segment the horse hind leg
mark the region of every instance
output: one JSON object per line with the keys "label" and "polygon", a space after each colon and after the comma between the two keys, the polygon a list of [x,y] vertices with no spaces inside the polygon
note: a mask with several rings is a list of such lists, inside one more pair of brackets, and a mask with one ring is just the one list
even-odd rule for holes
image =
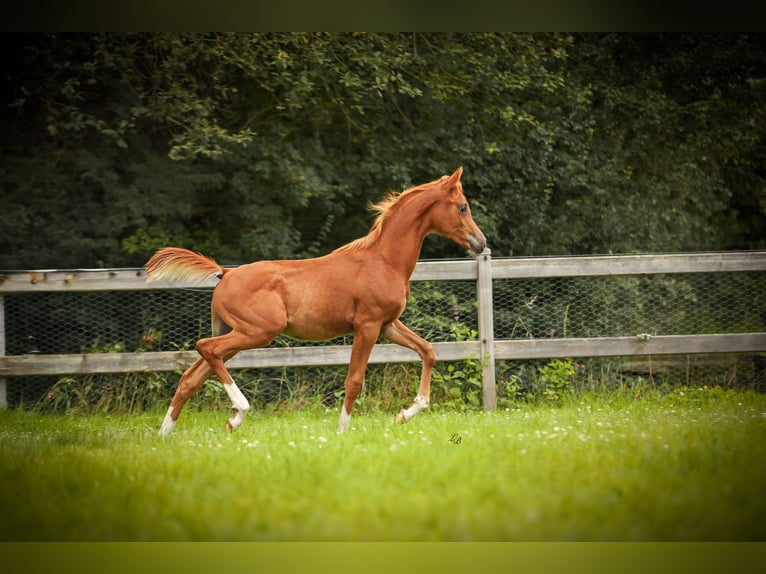
{"label": "horse hind leg", "polygon": [[[199,358],[183,373],[175,394],[161,426],[160,432],[161,436],[169,436],[172,432],[177,420],[184,405],[192,396],[198,392],[202,385],[214,372],[208,363],[203,358]],[[231,332],[232,328],[221,319],[213,309],[211,313],[212,336],[220,336]]]}
{"label": "horse hind leg", "polygon": [[201,387],[204,382],[213,372],[213,371],[204,359],[200,358],[187,369],[182,375],[174,396],[171,402],[160,429],[160,435],[164,437],[171,434],[182,409],[185,404]]}
{"label": "horse hind leg", "polygon": [[246,335],[235,330],[231,330],[227,334],[200,340],[196,345],[197,350],[204,360],[218,377],[232,403],[233,416],[227,420],[226,431],[230,433],[241,425],[250,408],[250,404],[237,385],[226,368],[224,363],[240,351],[268,345],[280,331]]}

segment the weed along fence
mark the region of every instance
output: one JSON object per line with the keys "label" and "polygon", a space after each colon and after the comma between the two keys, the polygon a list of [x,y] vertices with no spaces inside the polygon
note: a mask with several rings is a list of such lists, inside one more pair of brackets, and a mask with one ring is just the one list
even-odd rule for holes
{"label": "weed along fence", "polygon": [[[754,380],[763,386],[763,355],[766,351],[766,251],[608,256],[493,258],[488,252],[475,259],[419,262],[412,277],[412,294],[402,321],[433,343],[438,360],[446,364],[470,360],[481,377],[481,401],[486,409],[496,408],[499,392],[523,378],[525,361],[619,357],[623,369],[661,368],[663,356],[687,365],[708,364],[711,358],[735,356],[752,370]],[[180,370],[197,358],[193,343],[209,333],[209,305],[214,281],[191,287],[174,283],[147,283],[143,269],[0,272],[0,405],[4,408],[37,401],[61,377],[120,373],[147,374]],[[350,355],[350,340],[343,338],[321,344],[306,344],[279,337],[270,347],[242,352],[227,364],[233,369],[276,369],[347,365]],[[406,364],[420,361],[413,351],[380,341],[372,353],[370,364]],[[435,377],[448,378],[454,370]]]}

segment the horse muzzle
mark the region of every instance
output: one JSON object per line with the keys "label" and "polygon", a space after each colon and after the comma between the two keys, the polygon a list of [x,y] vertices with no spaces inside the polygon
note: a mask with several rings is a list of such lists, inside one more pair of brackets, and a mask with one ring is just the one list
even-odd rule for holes
{"label": "horse muzzle", "polygon": [[481,233],[478,235],[472,235],[468,237],[469,251],[472,255],[477,256],[483,252],[487,245],[487,241],[485,236]]}

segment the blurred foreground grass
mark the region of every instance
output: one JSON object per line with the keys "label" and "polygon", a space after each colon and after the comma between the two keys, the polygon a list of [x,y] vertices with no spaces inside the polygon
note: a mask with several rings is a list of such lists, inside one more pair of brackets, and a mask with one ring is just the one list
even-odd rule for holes
{"label": "blurred foreground grass", "polygon": [[337,412],[314,409],[305,412],[251,413],[243,426],[230,437],[223,432],[224,413],[186,410],[169,440],[156,435],[163,412],[121,416],[56,416],[17,411],[0,412],[0,539],[8,541],[46,540],[392,540],[766,540],[766,499],[761,488],[766,479],[766,396],[742,392],[701,389],[638,399],[584,394],[559,406],[524,406],[499,412],[425,412],[406,426],[394,426],[392,413],[369,412],[352,418],[353,432],[336,436]]}

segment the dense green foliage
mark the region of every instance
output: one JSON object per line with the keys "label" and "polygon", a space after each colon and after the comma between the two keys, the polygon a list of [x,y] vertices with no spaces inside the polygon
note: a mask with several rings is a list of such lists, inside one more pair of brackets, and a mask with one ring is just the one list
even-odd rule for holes
{"label": "dense green foliage", "polygon": [[21,411],[0,412],[0,537],[4,540],[252,540],[465,540],[488,541],[547,540],[585,541],[600,540],[667,541],[764,540],[766,501],[760,490],[766,476],[765,397],[761,394],[695,389],[663,395],[581,395],[558,406],[530,406],[481,414],[426,412],[405,426],[394,426],[392,415],[376,412],[354,416],[352,432],[335,435],[336,410],[315,409],[276,415],[253,413],[233,436],[223,433],[224,414],[203,412],[181,418],[174,435],[165,441],[156,435],[161,412],[127,416],[47,416]]}
{"label": "dense green foliage", "polygon": [[[3,35],[4,73],[0,79],[0,188],[0,268],[140,266],[154,249],[167,243],[195,248],[232,264],[260,258],[303,257],[323,253],[366,232],[370,221],[364,206],[387,191],[431,180],[463,164],[466,190],[495,255],[652,251],[762,247],[766,233],[766,120],[766,37],[760,35],[646,34],[293,34],[67,34]],[[461,255],[461,249],[446,241],[427,240],[425,257]]]}

